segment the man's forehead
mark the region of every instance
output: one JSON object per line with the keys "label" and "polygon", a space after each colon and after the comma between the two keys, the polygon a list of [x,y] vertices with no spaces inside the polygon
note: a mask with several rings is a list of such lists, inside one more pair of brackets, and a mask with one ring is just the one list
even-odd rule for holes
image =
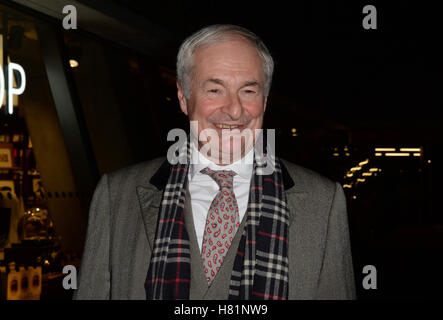
{"label": "man's forehead", "polygon": [[226,50],[226,48],[212,47],[213,50],[204,50],[197,52],[194,61],[193,68],[202,79],[199,80],[204,81],[208,81],[221,84],[224,81],[228,81],[229,78],[235,78],[243,82],[259,82],[263,81],[263,62],[261,58],[254,47],[246,53],[244,48],[237,48],[237,50]]}

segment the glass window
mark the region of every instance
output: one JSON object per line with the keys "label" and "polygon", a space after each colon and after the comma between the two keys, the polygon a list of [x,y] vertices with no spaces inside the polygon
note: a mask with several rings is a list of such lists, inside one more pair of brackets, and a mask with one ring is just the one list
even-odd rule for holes
{"label": "glass window", "polygon": [[[15,298],[20,299],[42,298],[50,296],[51,292],[41,287],[43,281],[46,285],[51,278],[61,282],[62,265],[66,264],[68,257],[73,265],[79,262],[75,259],[83,248],[83,226],[87,215],[81,200],[82,191],[76,187],[71,165],[47,76],[37,26],[39,22],[35,18],[12,9],[0,4],[0,63],[3,71],[0,75],[0,93],[5,92],[0,111],[0,266],[5,273],[7,265],[11,273],[16,266],[18,272],[21,267],[38,266],[39,270],[28,268],[28,283],[36,283],[40,290],[30,291],[31,287],[18,285]],[[61,297],[71,294],[69,291],[61,292]],[[16,70],[8,72],[12,67]]]}

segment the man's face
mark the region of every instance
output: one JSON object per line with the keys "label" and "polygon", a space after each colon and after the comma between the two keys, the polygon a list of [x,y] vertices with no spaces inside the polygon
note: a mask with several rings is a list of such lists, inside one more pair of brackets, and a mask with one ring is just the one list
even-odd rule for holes
{"label": "man's face", "polygon": [[[178,87],[178,95],[182,111],[188,115],[190,121],[198,121],[198,134],[207,129],[213,129],[218,133],[220,153],[216,155],[211,153],[212,160],[220,164],[223,152],[231,157],[234,153],[244,155],[247,150],[245,146],[245,139],[241,139],[241,151],[238,144],[233,145],[233,140],[224,134],[222,140],[222,133],[230,132],[234,136],[239,136],[249,131],[255,133],[254,129],[261,129],[266,105],[265,90],[265,76],[263,70],[263,62],[256,49],[244,40],[238,39],[219,43],[204,47],[197,48],[194,54],[194,63],[190,83],[191,95],[190,99],[186,99],[179,84]],[[200,149],[206,142],[199,142]]]}

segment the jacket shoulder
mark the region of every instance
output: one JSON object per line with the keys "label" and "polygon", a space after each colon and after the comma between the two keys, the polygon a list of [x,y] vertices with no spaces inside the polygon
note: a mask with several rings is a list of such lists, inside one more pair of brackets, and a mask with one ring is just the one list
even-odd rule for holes
{"label": "jacket shoulder", "polygon": [[296,164],[290,162],[286,160],[282,159],[282,161],[294,183],[293,188],[298,191],[305,191],[310,193],[314,193],[327,194],[334,193],[336,188],[336,182],[330,179],[319,173],[312,170]]}
{"label": "jacket shoulder", "polygon": [[152,160],[145,161],[130,165],[107,173],[109,180],[115,181],[119,181],[119,184],[124,181],[130,181],[136,185],[143,185],[148,184],[151,178],[157,171],[165,161],[166,157],[160,157]]}

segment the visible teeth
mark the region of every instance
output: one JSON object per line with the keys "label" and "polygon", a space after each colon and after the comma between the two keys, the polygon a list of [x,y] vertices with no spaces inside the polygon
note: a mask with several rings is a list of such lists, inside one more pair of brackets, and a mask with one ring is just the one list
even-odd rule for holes
{"label": "visible teeth", "polygon": [[215,124],[218,128],[223,129],[234,129],[238,128],[238,125],[231,125],[219,124]]}

